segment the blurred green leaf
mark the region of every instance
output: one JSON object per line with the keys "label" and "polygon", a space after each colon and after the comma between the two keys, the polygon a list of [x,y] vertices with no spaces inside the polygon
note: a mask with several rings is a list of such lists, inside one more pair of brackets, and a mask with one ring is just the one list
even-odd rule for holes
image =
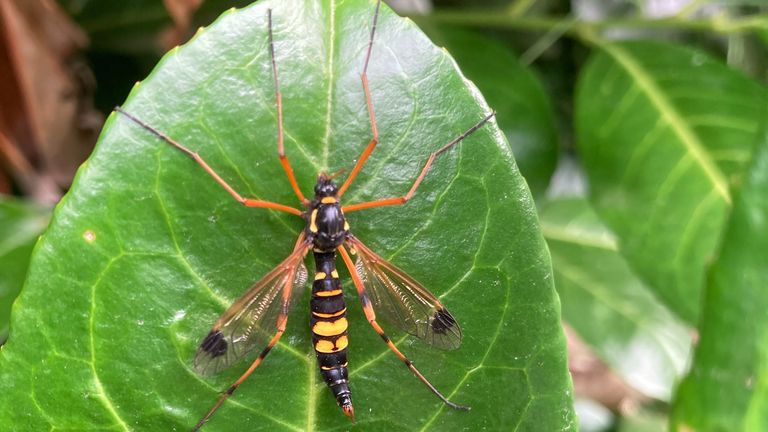
{"label": "blurred green leaf", "polygon": [[554,172],[559,151],[557,134],[553,111],[542,84],[530,69],[522,65],[506,46],[486,36],[473,32],[440,26],[436,31],[430,33],[437,45],[444,45],[459,64],[466,76],[474,82],[486,97],[488,104],[496,110],[499,125],[505,133],[514,153],[516,161],[535,197],[542,197]]}
{"label": "blurred green leaf", "polygon": [[436,7],[475,9],[487,9],[502,10],[509,6],[512,2],[511,0],[433,0],[435,8]]}
{"label": "blurred green leaf", "polygon": [[740,174],[758,135],[758,126],[768,104],[766,89],[701,52],[672,45],[653,42],[607,43],[590,61],[582,73],[577,93],[576,116],[577,141],[590,183],[590,197],[599,215],[618,236],[620,249],[639,276],[680,316],[692,323],[698,316],[705,264],[711,259],[731,200],[728,183]]}
{"label": "blurred green leaf", "polygon": [[176,43],[177,38],[191,38],[200,25],[209,23],[228,8],[244,6],[251,2],[247,0],[203,1],[193,15],[187,29],[177,28],[166,7],[167,2],[155,0],[137,0],[126,2],[95,0],[58,0],[61,4],[88,35],[89,41],[88,50],[84,52],[88,66],[94,74],[97,83],[91,83],[88,74],[83,77],[90,89],[95,84],[95,106],[106,113],[124,98],[126,93],[130,91],[132,85],[150,72],[170,43]]}
{"label": "blurred green leaf", "polygon": [[616,428],[617,432],[658,432],[668,430],[668,420],[667,416],[660,412],[642,408],[636,409],[622,416],[618,427]]}
{"label": "blurred green leaf", "polygon": [[102,51],[107,50],[138,54],[155,53],[160,47],[157,37],[160,31],[172,25],[172,21],[163,3],[155,0],[136,0],[128,2],[109,2],[94,0],[60,0],[61,5],[65,8],[76,22],[88,33],[92,50]]}
{"label": "blurred green leaf", "polygon": [[692,370],[680,386],[673,411],[673,426],[682,431],[755,431],[768,430],[768,316],[768,262],[765,255],[768,249],[768,141],[768,132],[755,151],[755,157],[742,186],[735,192],[736,198],[719,255],[710,269],[700,328],[700,341],[696,349]]}
{"label": "blurred green leaf", "polygon": [[38,237],[46,228],[49,218],[49,211],[37,205],[23,202],[7,197],[0,197],[0,344],[6,339],[8,332],[8,324],[12,304],[21,289],[25,279],[32,250]]}
{"label": "blurred green leaf", "polygon": [[646,395],[659,399],[670,400],[673,386],[685,369],[690,345],[690,337],[685,326],[671,314],[635,276],[619,253],[614,235],[603,225],[585,200],[574,198],[547,202],[541,212],[542,228],[552,255],[556,286],[562,302],[563,319],[574,328],[581,338],[629,384]]}
{"label": "blurred green leaf", "polygon": [[[304,224],[299,217],[239,206],[192,161],[121,115],[109,118],[95,152],[81,170],[33,258],[28,284],[16,307],[9,342],[0,355],[0,429],[82,429],[153,430],[189,429],[248,365],[244,362],[211,379],[197,376],[189,366],[198,343],[228,304],[287,255]],[[353,295],[349,296],[351,385],[358,415],[354,425],[343,416],[319,376],[306,321],[308,292],[292,314],[285,337],[264,363],[212,420],[209,430],[449,430],[466,429],[573,430],[572,392],[549,256],[538,225],[535,208],[501,132],[493,122],[436,161],[414,199],[405,207],[376,209],[348,215],[352,230],[365,242],[438,293],[463,326],[464,342],[458,351],[441,352],[394,333],[394,339],[433,383],[451,398],[474,407],[469,413],[447,410],[385,347],[366,321]],[[275,101],[267,45],[267,7],[274,8],[276,50],[285,110],[286,150],[306,194],[319,172],[351,167],[371,136],[360,79],[374,2],[359,0],[328,3],[295,0],[262,2],[243,11],[228,13],[187,45],[168,54],[152,75],[133,92],[124,108],[198,152],[243,195],[297,205],[277,158]],[[455,137],[490,111],[476,90],[457,71],[451,57],[428,41],[412,22],[398,18],[385,6],[380,19],[369,76],[382,141],[344,199],[351,203],[405,193],[429,154]]]}
{"label": "blurred green leaf", "polygon": [[755,32],[758,38],[761,42],[762,42],[764,46],[768,47],[768,18],[765,20],[767,21],[766,28],[761,29]]}
{"label": "blurred green leaf", "polygon": [[[173,27],[174,23],[164,1],[150,0],[135,0],[128,2],[114,2],[98,0],[59,0],[60,4],[89,35],[91,44],[91,50],[135,55],[158,54],[162,46],[161,32]],[[194,32],[198,24],[209,22],[228,8],[246,6],[249,2],[245,0],[229,0],[225,2],[217,1],[202,1],[198,9],[194,12],[190,31]]]}

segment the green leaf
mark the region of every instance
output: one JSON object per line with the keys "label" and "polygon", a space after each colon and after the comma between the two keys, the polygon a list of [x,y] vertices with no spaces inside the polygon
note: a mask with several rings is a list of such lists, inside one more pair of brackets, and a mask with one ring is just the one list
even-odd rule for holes
{"label": "green leaf", "polygon": [[583,70],[577,93],[576,120],[578,145],[590,183],[590,197],[598,213],[619,238],[619,248],[638,275],[682,318],[694,323],[699,311],[705,264],[711,259],[730,203],[729,181],[741,172],[758,134],[758,125],[768,101],[765,88],[698,51],[656,42],[606,43]]}
{"label": "green leaf", "polygon": [[[199,377],[189,365],[199,342],[225,307],[288,254],[305,223],[294,215],[241,207],[190,159],[125,118],[111,115],[95,151],[79,173],[34,256],[27,287],[17,303],[8,344],[0,355],[0,429],[40,429],[188,430],[247,367],[245,361],[212,378]],[[263,363],[211,420],[210,430],[316,430],[575,429],[570,381],[548,253],[540,232],[533,203],[501,132],[492,122],[437,160],[409,205],[348,214],[355,235],[438,294],[463,326],[464,342],[458,351],[441,352],[393,332],[393,339],[433,383],[455,401],[472,405],[470,413],[447,410],[389,351],[366,322],[348,282],[351,384],[358,420],[353,426],[342,414],[319,376],[307,324],[307,292],[292,313],[285,336]],[[276,114],[267,39],[267,7],[273,8],[277,58],[285,111],[286,150],[305,194],[309,192],[319,171],[349,170],[371,137],[360,77],[375,3],[361,0],[326,3],[294,0],[265,2],[225,15],[187,45],[168,54],[150,77],[136,88],[123,108],[196,151],[242,194],[298,206],[276,153]],[[382,142],[344,198],[347,204],[406,193],[429,153],[451,140],[490,111],[447,54],[431,44],[415,26],[383,6],[369,76]]]}
{"label": "green leaf", "polygon": [[8,332],[8,325],[11,307],[24,282],[26,275],[31,253],[38,237],[45,229],[49,220],[49,211],[39,206],[5,197],[0,197],[0,270],[0,324],[0,344],[6,339]]}
{"label": "green leaf", "polygon": [[617,432],[655,432],[667,430],[668,420],[667,416],[660,412],[644,408],[640,408],[632,411],[621,417],[620,423],[617,428]]}
{"label": "green leaf", "polygon": [[585,200],[573,198],[551,201],[544,205],[541,213],[542,227],[552,255],[556,286],[563,305],[563,317],[590,347],[632,386],[646,395],[663,400],[670,400],[673,386],[685,370],[691,341],[687,328],[667,310],[632,272],[618,251],[615,236],[601,222]]}
{"label": "green leaf", "polygon": [[768,20],[766,20],[766,24],[764,28],[758,29],[755,33],[760,41],[762,41],[763,45],[768,46]]}
{"label": "green leaf", "polygon": [[692,370],[680,386],[674,407],[672,425],[679,430],[714,431],[755,431],[768,429],[768,413],[765,409],[768,403],[768,294],[768,269],[765,252],[768,247],[768,132],[756,149],[754,160],[741,188],[737,191],[733,209],[718,257],[709,271],[700,332],[701,339],[695,353]]}
{"label": "green leaf", "polygon": [[[104,54],[159,55],[158,51],[162,44],[162,32],[175,26],[173,20],[168,11],[167,2],[152,0],[135,0],[128,2],[108,2],[97,0],[60,0],[60,4],[89,36],[91,53]],[[248,0],[230,0],[226,2],[201,2],[193,14],[193,21],[189,24],[193,31],[201,19],[207,18],[211,19],[230,7],[244,6],[248,4]],[[122,71],[112,71],[116,73],[122,73]]]}
{"label": "green leaf", "polygon": [[535,198],[543,196],[554,172],[559,152],[557,131],[552,108],[541,82],[531,70],[521,64],[508,48],[493,39],[478,33],[442,26],[430,33],[437,44],[444,45],[459,64],[464,74],[476,84],[486,97],[489,104],[496,110],[499,125],[505,133],[515,155],[515,159]]}
{"label": "green leaf", "polygon": [[137,0],[129,2],[106,2],[94,0],[62,0],[62,5],[83,30],[88,33],[92,50],[99,52],[114,51],[137,54],[145,54],[149,51],[156,53],[158,45],[157,37],[161,30],[172,25],[172,20],[163,3],[152,0]]}

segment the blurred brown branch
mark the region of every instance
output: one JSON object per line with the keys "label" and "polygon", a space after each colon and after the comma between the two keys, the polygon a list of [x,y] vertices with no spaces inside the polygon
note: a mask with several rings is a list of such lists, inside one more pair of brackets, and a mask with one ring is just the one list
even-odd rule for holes
{"label": "blurred brown branch", "polygon": [[92,95],[95,84],[89,70],[76,55],[89,44],[87,37],[52,0],[31,0],[22,2],[0,1],[0,69],[4,78],[0,82],[0,131],[2,135],[0,154],[3,163],[1,176],[12,180],[22,192],[41,202],[50,203],[57,201],[63,188],[67,187],[77,167],[91,150],[103,118],[92,106]]}

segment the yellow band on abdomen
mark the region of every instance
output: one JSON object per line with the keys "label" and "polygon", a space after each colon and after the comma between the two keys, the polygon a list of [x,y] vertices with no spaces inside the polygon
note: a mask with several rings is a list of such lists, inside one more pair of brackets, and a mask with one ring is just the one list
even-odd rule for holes
{"label": "yellow band on abdomen", "polygon": [[340,288],[335,290],[327,291],[318,291],[313,294],[317,296],[320,297],[330,297],[334,296],[339,295],[343,292]]}
{"label": "yellow band on abdomen", "polygon": [[324,353],[332,353],[337,352],[344,349],[348,346],[348,340],[346,336],[340,336],[335,342],[328,340],[322,339],[317,342],[314,347],[317,352]]}
{"label": "yellow band on abdomen", "polygon": [[317,335],[322,336],[336,336],[341,334],[348,329],[348,324],[347,319],[343,317],[335,321],[330,322],[324,321],[320,321],[316,322],[312,328],[312,332]]}

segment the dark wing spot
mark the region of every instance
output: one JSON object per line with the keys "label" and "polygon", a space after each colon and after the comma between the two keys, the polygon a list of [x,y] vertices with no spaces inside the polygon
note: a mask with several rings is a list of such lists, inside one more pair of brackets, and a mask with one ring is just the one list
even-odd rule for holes
{"label": "dark wing spot", "polygon": [[211,330],[200,345],[200,349],[208,354],[212,357],[217,357],[225,354],[228,349],[228,345],[224,338],[223,334],[218,330]]}
{"label": "dark wing spot", "polygon": [[446,309],[440,309],[435,312],[431,324],[431,326],[434,332],[440,334],[445,334],[449,329],[453,328],[456,324],[456,320]]}

